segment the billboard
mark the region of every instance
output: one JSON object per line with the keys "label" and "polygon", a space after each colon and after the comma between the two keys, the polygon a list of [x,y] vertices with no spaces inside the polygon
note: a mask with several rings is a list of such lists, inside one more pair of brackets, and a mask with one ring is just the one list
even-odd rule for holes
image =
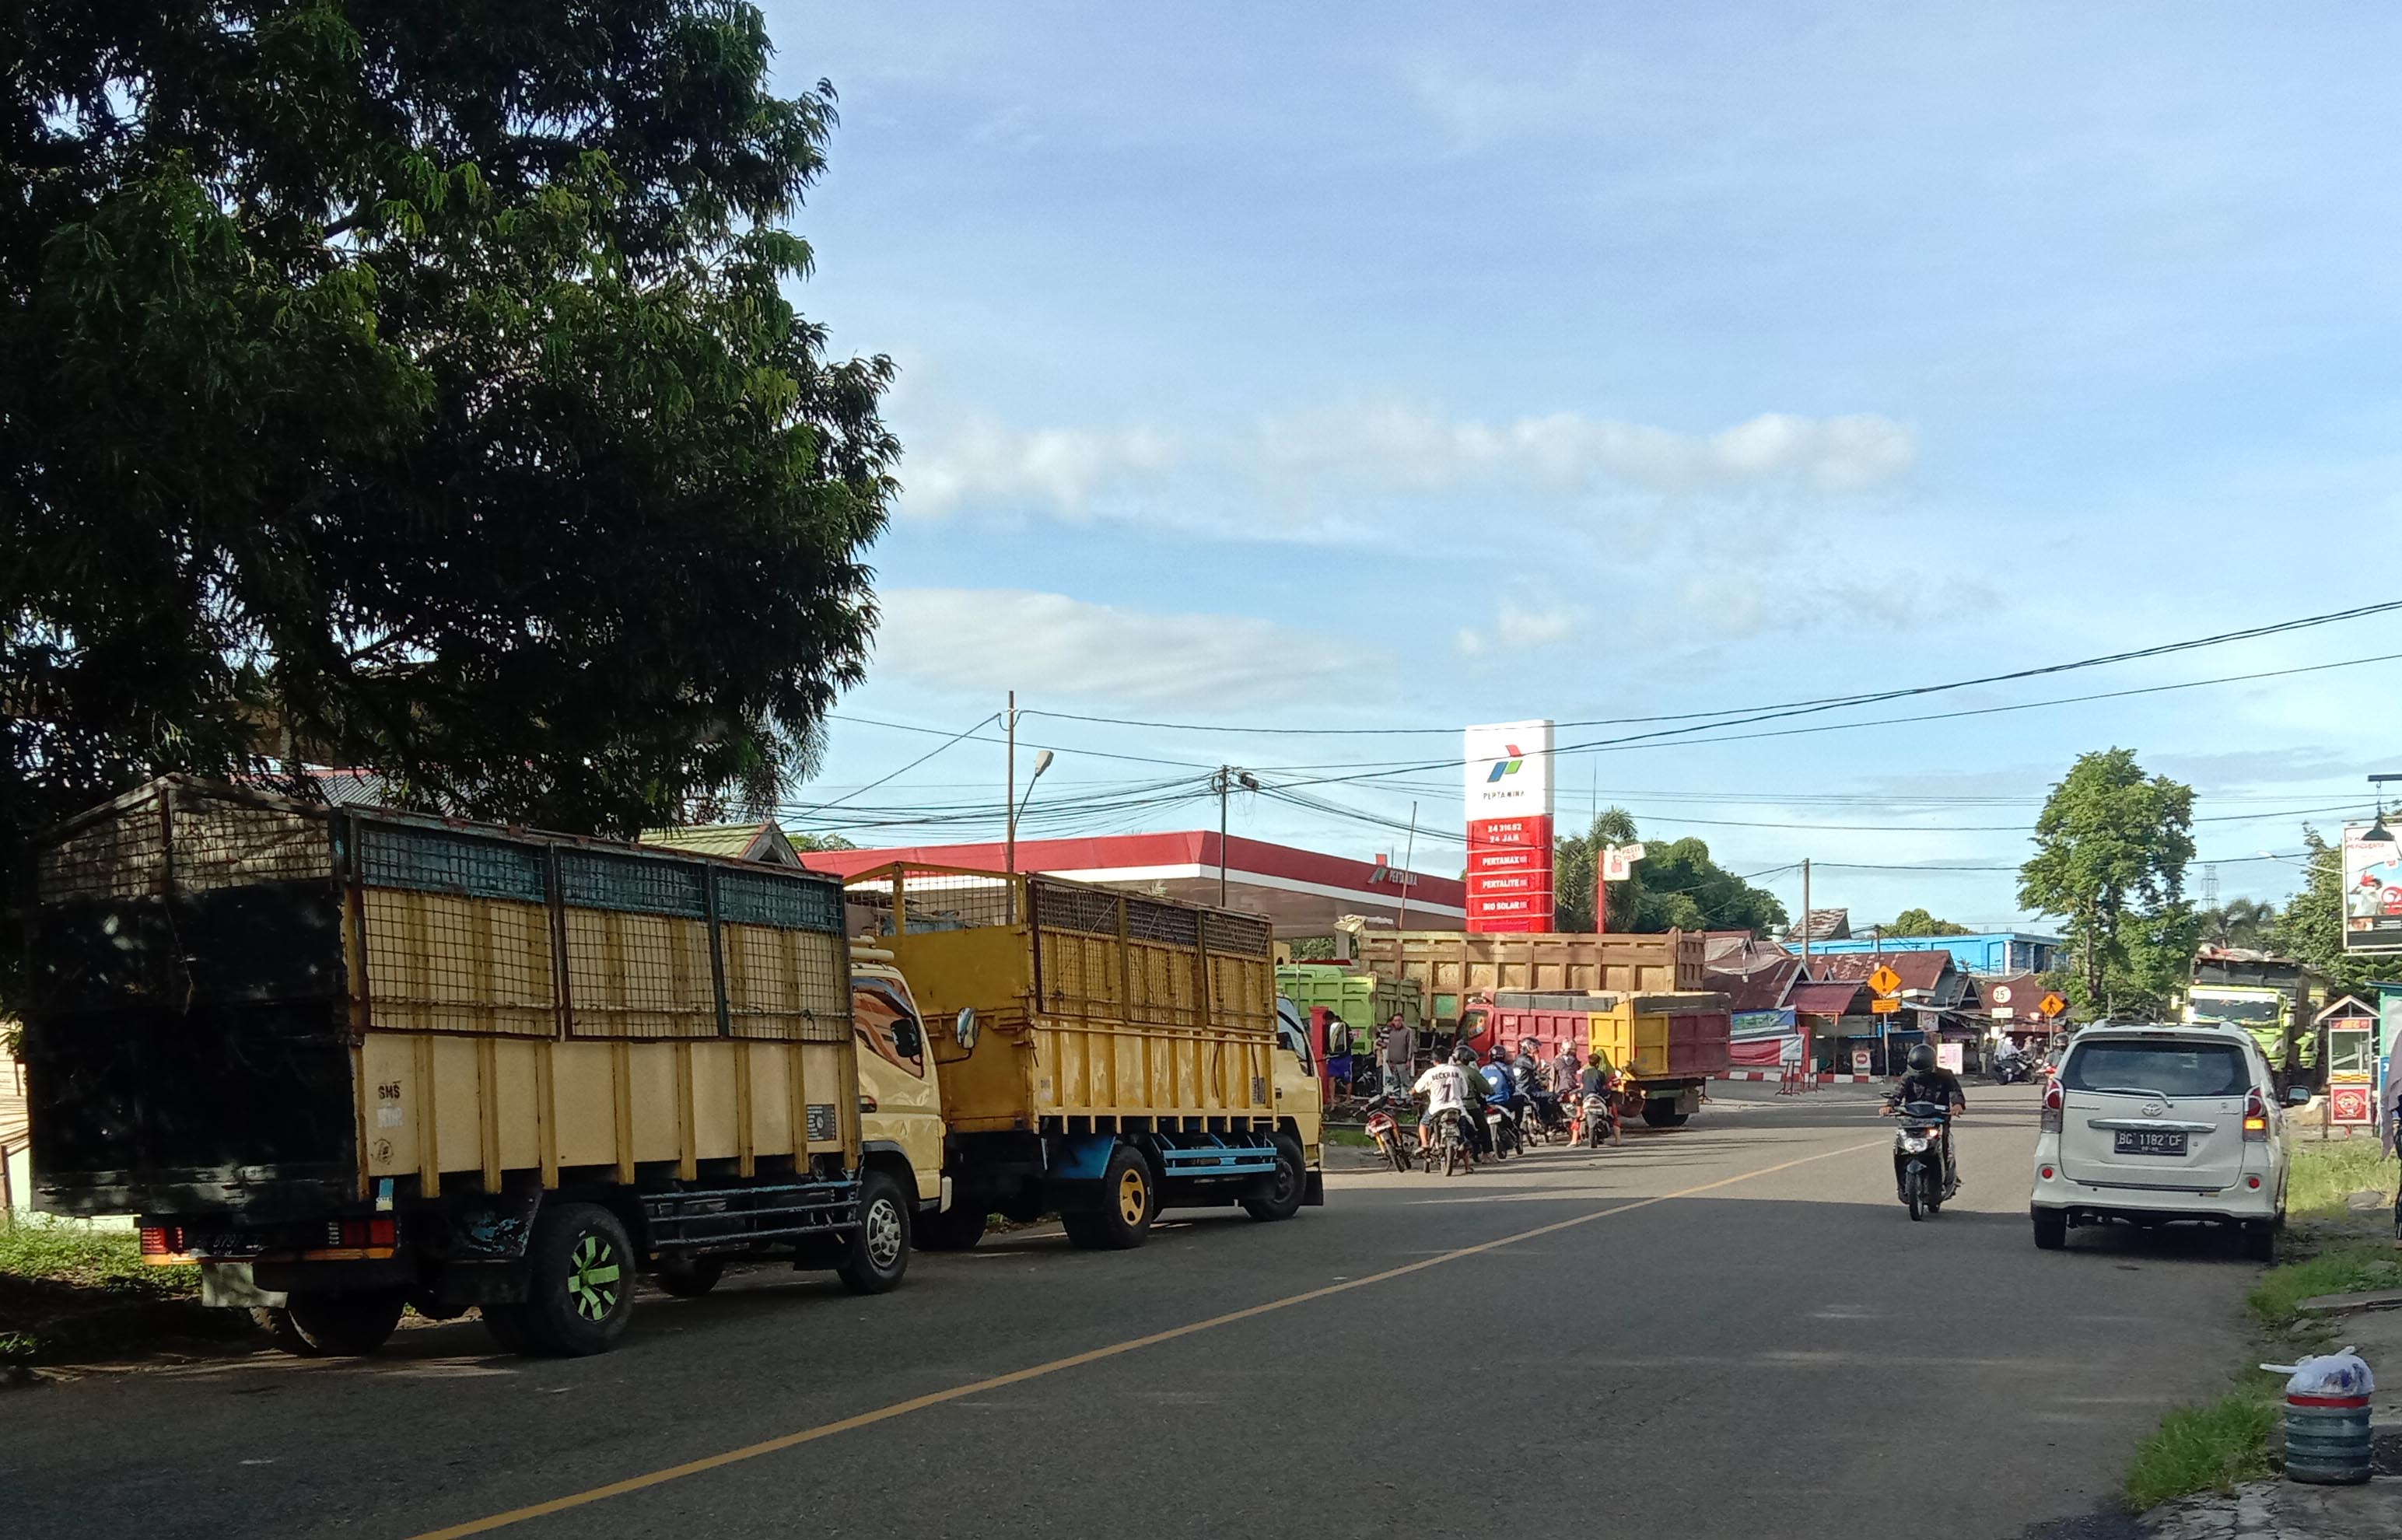
{"label": "billboard", "polygon": [[1468,843],[1466,928],[1472,932],[1548,932],[1553,926],[1553,722],[1542,720],[1470,726],[1464,735],[1464,783]]}
{"label": "billboard", "polygon": [[[2402,842],[2394,838],[2380,823],[2376,825],[2346,825],[2342,846],[2343,875],[2344,950],[2353,953],[2402,953]],[[2369,838],[2373,830],[2386,838]]]}

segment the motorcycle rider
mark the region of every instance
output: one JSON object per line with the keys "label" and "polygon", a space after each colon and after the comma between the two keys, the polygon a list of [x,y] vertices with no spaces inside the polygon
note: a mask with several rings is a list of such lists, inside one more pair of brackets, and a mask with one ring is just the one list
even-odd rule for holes
{"label": "motorcycle rider", "polygon": [[1536,1052],[1539,1045],[1536,1038],[1522,1039],[1518,1056],[1511,1067],[1517,1095],[1528,1104],[1539,1125],[1551,1126],[1559,1121],[1557,1104],[1544,1084],[1544,1070]]}
{"label": "motorcycle rider", "polygon": [[2015,1039],[2006,1032],[1998,1036],[1993,1058],[1993,1074],[1995,1079],[2007,1079],[2023,1057]]}
{"label": "motorcycle rider", "polygon": [[1577,1093],[1583,1063],[1573,1043],[1564,1043],[1559,1054],[1551,1066],[1551,1090],[1556,1096],[1567,1097]]}
{"label": "motorcycle rider", "polygon": [[1487,1102],[1500,1111],[1520,1133],[1522,1148],[1524,1145],[1524,1114],[1531,1104],[1519,1091],[1512,1061],[1507,1048],[1497,1044],[1482,1075],[1487,1085]]}
{"label": "motorcycle rider", "polygon": [[[1908,1071],[1890,1093],[1880,1116],[1895,1116],[1900,1107],[1911,1102],[1935,1103],[1954,1115],[1968,1109],[1958,1076],[1940,1066],[1934,1046],[1923,1041],[1911,1049],[1907,1058]],[[1953,1187],[1962,1186],[1953,1139],[1951,1121],[1948,1117],[1943,1127],[1943,1161]]]}
{"label": "motorcycle rider", "polygon": [[[1615,1077],[1613,1068],[1606,1053],[1597,1048],[1591,1052],[1583,1068],[1580,1072],[1576,1089],[1580,1099],[1599,1095],[1606,1100],[1611,1095]],[[1614,1140],[1620,1138],[1613,1117],[1611,1133]]]}
{"label": "motorcycle rider", "polygon": [[[1452,1061],[1438,1060],[1422,1074],[1413,1086],[1414,1093],[1428,1096],[1428,1105],[1417,1125],[1421,1152],[1431,1147],[1433,1123],[1440,1112],[1450,1111],[1459,1114],[1465,1132],[1470,1167],[1480,1141],[1475,1132],[1483,1127],[1481,1113],[1471,1113],[1471,1101],[1470,1089],[1471,1072],[1456,1059]],[[1463,1047],[1458,1052],[1472,1063],[1473,1053]]]}

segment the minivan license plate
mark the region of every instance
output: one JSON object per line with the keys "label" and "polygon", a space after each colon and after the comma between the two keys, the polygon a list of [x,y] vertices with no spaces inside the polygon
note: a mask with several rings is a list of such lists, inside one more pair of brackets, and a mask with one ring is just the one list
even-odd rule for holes
{"label": "minivan license plate", "polygon": [[2188,1152],[2188,1134],[2184,1131],[2143,1129],[2114,1131],[2114,1152],[2119,1154],[2184,1157]]}

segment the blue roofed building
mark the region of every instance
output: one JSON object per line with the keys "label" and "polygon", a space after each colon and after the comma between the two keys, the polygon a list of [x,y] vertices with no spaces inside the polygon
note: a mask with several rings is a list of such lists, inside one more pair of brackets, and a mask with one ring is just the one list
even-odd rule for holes
{"label": "blue roofed building", "polygon": [[1875,939],[1867,935],[1812,941],[1810,950],[1814,956],[1878,952],[1888,954],[1949,951],[1961,970],[1981,976],[2050,972],[2063,960],[2064,944],[2060,938],[2016,932],[1996,932],[1967,935]]}

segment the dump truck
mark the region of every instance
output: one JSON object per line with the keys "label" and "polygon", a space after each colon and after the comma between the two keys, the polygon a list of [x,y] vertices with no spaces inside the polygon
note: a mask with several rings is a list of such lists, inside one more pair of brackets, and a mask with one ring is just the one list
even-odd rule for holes
{"label": "dump truck", "polygon": [[[405,1305],[441,1319],[476,1308],[504,1348],[556,1355],[604,1351],[626,1329],[638,1272],[682,1295],[706,1290],[729,1256],[782,1255],[874,1294],[902,1282],[918,1212],[940,1209],[939,1180],[913,1170],[902,1145],[939,1148],[938,1113],[887,1104],[867,1138],[840,883],[803,872],[387,810],[334,807],[170,777],[67,822],[39,843],[26,1020],[36,1204],[54,1215],[133,1215],[149,1258],[199,1262],[206,1303],[257,1309],[283,1345],[303,1354],[367,1353],[392,1333]],[[898,1048],[924,1052],[914,1017],[898,1029]]]}
{"label": "dump truck", "polygon": [[1044,877],[901,862],[853,874],[847,887],[848,929],[885,959],[928,1018],[949,1023],[924,1068],[944,1121],[939,1171],[949,1200],[916,1233],[926,1248],[973,1247],[994,1213],[1021,1220],[1056,1211],[1071,1243],[1094,1249],[1139,1246],[1162,1208],[1239,1204],[1255,1218],[1277,1220],[1323,1202],[1319,1083],[1308,1045],[1277,1010],[1271,925],[1257,916]]}
{"label": "dump truck", "polygon": [[[1367,1055],[1374,1049],[1375,1033],[1397,1013],[1413,1032],[1423,1026],[1423,993],[1414,984],[1399,979],[1380,977],[1334,964],[1305,963],[1278,965],[1276,971],[1277,991],[1306,1013],[1314,1010],[1327,1011],[1347,1029],[1348,1045],[1340,1052]],[[1338,1052],[1329,1044],[1328,1052]]]}
{"label": "dump truck", "polygon": [[1726,996],[1708,991],[1677,991],[1649,994],[1553,993],[1504,990],[1473,997],[1465,1004],[1459,1038],[1483,1052],[1535,1040],[1539,1058],[1547,1064],[1564,1048],[1574,1048],[1580,1056],[1600,1051],[1620,1073],[1617,1092],[1622,1116],[1640,1118],[1649,1127],[1681,1128],[1699,1108],[1707,1079],[1730,1068],[1731,1016]]}
{"label": "dump truck", "polygon": [[1362,932],[1358,935],[1358,962],[1372,974],[1415,983],[1424,992],[1429,1021],[1446,1028],[1461,1020],[1464,1003],[1498,991],[1626,995],[1703,990],[1705,937],[1699,932],[1672,931],[1655,934]]}

